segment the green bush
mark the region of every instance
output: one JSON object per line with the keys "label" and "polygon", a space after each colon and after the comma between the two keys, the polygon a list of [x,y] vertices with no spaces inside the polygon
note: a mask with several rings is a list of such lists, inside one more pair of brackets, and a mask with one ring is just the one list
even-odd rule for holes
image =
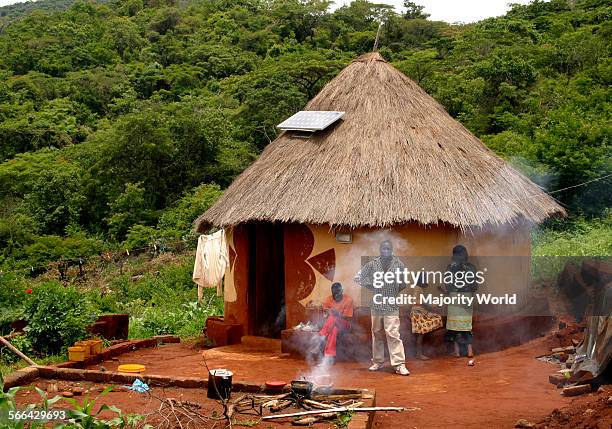
{"label": "green bush", "polygon": [[[10,343],[23,353],[27,355],[32,355],[32,344],[29,338],[25,335],[20,335],[10,339]],[[4,362],[9,364],[18,362],[21,358],[19,357],[13,352],[6,347],[2,347],[4,348],[0,348],[0,361]]]}
{"label": "green bush", "polygon": [[28,292],[28,286],[25,279],[11,275],[4,274],[0,276],[0,335],[5,335],[11,332],[10,323],[23,317],[23,306],[29,296]]}
{"label": "green bush", "polygon": [[551,225],[551,228],[545,228],[535,231],[532,238],[533,246],[532,255],[537,256],[608,256],[612,255],[612,213],[602,219],[594,219],[588,221],[582,218],[567,220],[560,224]]}
{"label": "green bush", "polygon": [[86,335],[86,327],[96,319],[95,315],[91,313],[90,308],[84,295],[74,287],[67,287],[55,282],[48,282],[35,287],[31,297],[27,302],[25,308],[25,314],[28,324],[26,328],[27,336],[31,340],[34,351],[38,354],[53,354],[60,353],[76,341],[83,339]]}
{"label": "green bush", "polygon": [[[183,337],[195,336],[200,334],[203,329],[205,321],[208,316],[220,314],[217,306],[211,304],[209,307],[205,306],[201,306],[196,302],[189,302],[173,308],[145,307],[140,317],[132,317],[130,321],[130,337],[135,338],[140,338],[149,337],[154,335],[173,334]],[[209,301],[205,300],[205,304]]]}

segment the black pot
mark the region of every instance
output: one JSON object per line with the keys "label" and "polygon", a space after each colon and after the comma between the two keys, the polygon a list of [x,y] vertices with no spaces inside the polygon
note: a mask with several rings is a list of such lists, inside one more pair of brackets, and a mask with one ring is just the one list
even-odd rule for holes
{"label": "black pot", "polygon": [[207,397],[211,399],[229,399],[231,394],[233,372],[223,369],[214,369],[209,371],[209,375],[207,389]]}
{"label": "black pot", "polygon": [[293,393],[297,396],[305,398],[310,398],[313,388],[313,383],[305,380],[295,380],[291,382],[291,389]]}

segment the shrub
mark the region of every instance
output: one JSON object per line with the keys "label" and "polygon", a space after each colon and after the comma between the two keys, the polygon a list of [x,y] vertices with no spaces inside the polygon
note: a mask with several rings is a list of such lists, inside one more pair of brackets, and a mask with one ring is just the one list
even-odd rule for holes
{"label": "shrub", "polygon": [[63,351],[74,342],[84,338],[86,334],[86,326],[95,320],[95,315],[91,313],[84,295],[73,287],[65,287],[55,282],[46,282],[35,288],[25,307],[25,314],[28,324],[26,328],[27,336],[32,341],[33,350],[40,354],[55,354]]}
{"label": "shrub", "polygon": [[212,304],[208,307],[199,306],[197,302],[188,302],[174,308],[174,309],[154,307],[146,307],[140,317],[132,317],[130,321],[130,338],[141,338],[165,334],[173,334],[185,337],[199,335],[202,331],[205,321],[208,316],[221,314],[218,310],[217,306]]}
{"label": "shrub", "polygon": [[10,324],[14,321],[23,317],[23,306],[29,296],[28,292],[28,285],[25,279],[11,275],[4,274],[0,276],[0,335],[5,335],[11,331]]}
{"label": "shrub", "polygon": [[[23,353],[27,355],[30,355],[32,351],[32,344],[30,340],[27,336],[23,335],[18,335],[20,336],[13,337],[10,341],[11,344]],[[13,363],[18,362],[21,358],[19,357],[13,352],[6,347],[2,347],[4,348],[0,348],[0,360],[7,363]]]}

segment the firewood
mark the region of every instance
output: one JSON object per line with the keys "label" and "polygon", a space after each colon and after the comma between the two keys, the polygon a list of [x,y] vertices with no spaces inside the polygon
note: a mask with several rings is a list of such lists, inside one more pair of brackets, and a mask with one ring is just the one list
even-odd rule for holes
{"label": "firewood", "polygon": [[272,407],[270,407],[270,412],[275,413],[287,408],[293,404],[293,401],[291,400],[285,400],[279,402],[278,406]]}
{"label": "firewood", "polygon": [[362,399],[363,395],[360,393],[355,393],[353,394],[341,394],[319,395],[314,395],[313,394],[312,399],[318,401],[336,401],[352,399]]}
{"label": "firewood", "polygon": [[318,415],[330,413],[335,413],[351,411],[356,412],[384,411],[395,411],[400,412],[406,409],[403,407],[367,407],[359,408],[341,407],[325,410],[321,410],[305,411],[292,413],[272,415],[262,417],[262,420],[266,420],[290,417],[295,417],[309,415]]}
{"label": "firewood", "polygon": [[336,406],[335,405],[327,404],[315,401],[314,400],[304,399],[303,402],[317,409],[321,409],[323,410],[336,408]]}

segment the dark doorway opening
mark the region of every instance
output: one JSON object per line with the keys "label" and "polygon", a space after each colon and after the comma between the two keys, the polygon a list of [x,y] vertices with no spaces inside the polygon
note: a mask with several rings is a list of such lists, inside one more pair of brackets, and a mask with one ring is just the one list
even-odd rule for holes
{"label": "dark doorway opening", "polygon": [[285,327],[285,293],[284,270],[284,255],[283,224],[258,223],[248,225],[249,257],[249,286],[247,299],[249,312],[249,334],[273,338],[280,338],[281,332]]}

